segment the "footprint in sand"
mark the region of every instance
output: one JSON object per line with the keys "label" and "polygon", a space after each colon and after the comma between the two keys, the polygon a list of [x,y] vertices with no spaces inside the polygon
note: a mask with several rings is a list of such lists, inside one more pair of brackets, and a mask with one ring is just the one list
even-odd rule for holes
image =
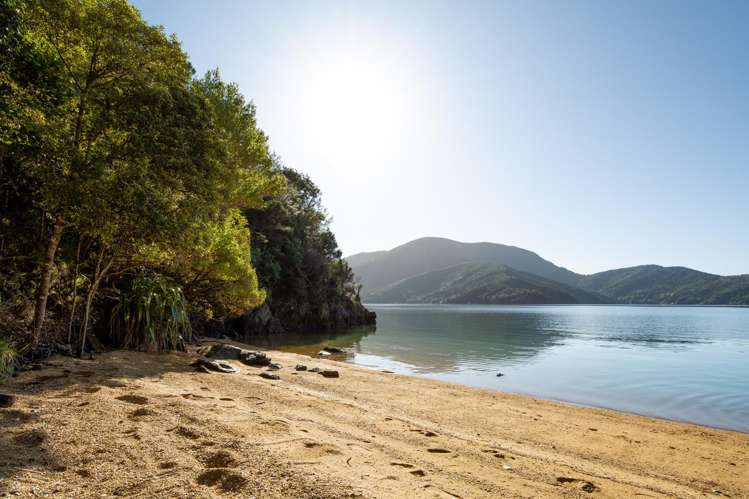
{"label": "footprint in sand", "polygon": [[159,468],[165,470],[169,469],[173,469],[177,467],[177,463],[172,461],[166,461],[168,462],[163,462],[159,464]]}
{"label": "footprint in sand", "polygon": [[442,454],[451,453],[451,451],[446,449],[440,448],[428,448],[427,451],[431,453],[438,453]]}
{"label": "footprint in sand", "polygon": [[175,429],[175,433],[180,436],[186,438],[193,440],[200,438],[201,434],[194,430],[183,426],[180,426]]}
{"label": "footprint in sand", "polygon": [[243,476],[226,469],[218,468],[205,471],[197,477],[197,483],[206,486],[217,487],[224,492],[238,492],[243,489],[247,481]]}
{"label": "footprint in sand", "polygon": [[581,484],[581,490],[587,492],[592,493],[597,491],[601,489],[591,482],[586,480],[568,477],[557,477],[556,479],[558,483],[562,485],[571,484]]}
{"label": "footprint in sand", "polygon": [[424,477],[426,474],[427,473],[420,469],[416,469],[418,470],[414,470],[410,471],[410,474],[419,477]]}
{"label": "footprint in sand", "polygon": [[410,429],[410,431],[420,433],[424,436],[427,437],[437,437],[438,435],[437,433],[432,431],[419,429]]}
{"label": "footprint in sand", "polygon": [[398,462],[391,462],[390,465],[392,466],[396,466],[406,468],[414,468],[414,465],[408,463]]}
{"label": "footprint in sand", "polygon": [[110,388],[124,388],[128,387],[128,384],[120,381],[114,380],[106,380],[101,383],[101,384]]}
{"label": "footprint in sand", "polygon": [[148,399],[144,396],[136,395],[128,394],[130,395],[123,395],[115,398],[118,400],[138,405],[145,405],[148,403]]}
{"label": "footprint in sand", "polygon": [[157,415],[157,412],[151,410],[147,408],[139,408],[134,411],[130,414],[130,418],[133,419],[141,417],[152,416]]}
{"label": "footprint in sand", "polygon": [[306,457],[323,457],[327,455],[341,455],[342,453],[340,449],[333,445],[321,443],[313,441],[306,441],[302,442],[304,448],[302,451]]}
{"label": "footprint in sand", "polygon": [[17,445],[28,447],[38,447],[42,445],[47,439],[46,433],[40,430],[33,430],[16,435],[13,438],[13,442]]}
{"label": "footprint in sand", "polygon": [[199,460],[208,468],[232,468],[237,465],[237,461],[232,454],[224,450],[220,450],[203,456]]}
{"label": "footprint in sand", "polygon": [[225,401],[234,401],[234,399],[227,397],[223,397],[218,400]]}

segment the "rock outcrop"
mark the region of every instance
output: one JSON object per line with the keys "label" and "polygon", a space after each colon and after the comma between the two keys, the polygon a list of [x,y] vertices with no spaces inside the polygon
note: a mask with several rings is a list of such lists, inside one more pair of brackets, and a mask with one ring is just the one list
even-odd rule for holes
{"label": "rock outcrop", "polygon": [[376,321],[376,314],[366,309],[363,305],[352,300],[344,300],[334,303],[325,303],[312,309],[307,303],[299,303],[292,301],[285,301],[279,304],[272,304],[266,303],[249,313],[229,323],[229,333],[233,333],[238,339],[247,341],[254,337],[274,335],[286,332],[325,331],[332,331],[343,330],[358,326],[374,325]]}

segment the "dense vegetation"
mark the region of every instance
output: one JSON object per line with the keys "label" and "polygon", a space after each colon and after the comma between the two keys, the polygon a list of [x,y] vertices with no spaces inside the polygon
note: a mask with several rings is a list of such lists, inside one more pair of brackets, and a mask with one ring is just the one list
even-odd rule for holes
{"label": "dense vegetation", "polygon": [[370,302],[391,303],[442,303],[465,304],[559,304],[604,303],[611,301],[599,295],[553,281],[536,275],[518,271],[507,266],[475,263],[465,263],[439,270],[432,271],[400,281],[382,290],[369,295]]}
{"label": "dense vegetation", "polygon": [[[244,315],[262,304],[268,296],[311,296],[316,285],[320,295],[340,301],[353,300],[356,295],[348,265],[342,261],[319,203],[319,193],[309,179],[279,165],[269,150],[267,136],[257,127],[254,104],[246,101],[235,85],[223,82],[217,70],[197,78],[177,40],[145,22],[125,0],[0,0],[0,321],[0,336],[18,349],[56,343],[75,346],[73,351],[83,351],[92,332],[105,341],[142,349],[172,348],[194,328],[217,329],[229,318]],[[251,251],[251,224],[263,229],[265,237],[254,236],[256,247]],[[282,226],[283,238],[272,232]]]}
{"label": "dense vegetation", "polygon": [[582,275],[557,266],[524,249],[492,243],[463,243],[440,238],[421,238],[390,250],[353,255],[347,258],[362,286],[362,299],[366,302],[513,303],[599,303],[749,305],[749,275],[719,276],[681,267],[641,266]]}
{"label": "dense vegetation", "polygon": [[244,336],[275,332],[279,330],[316,331],[345,328],[356,325],[373,323],[375,317],[360,304],[359,286],[354,283],[354,275],[338,248],[336,240],[328,225],[328,218],[321,204],[319,188],[306,176],[289,168],[279,168],[286,181],[286,189],[282,195],[269,200],[262,209],[251,209],[246,212],[252,234],[252,247],[253,261],[260,277],[260,285],[269,292],[265,305],[240,321],[234,321],[235,331]]}
{"label": "dense vegetation", "polygon": [[646,265],[602,272],[581,278],[579,286],[584,289],[592,290],[610,297],[621,303],[658,304],[695,304],[718,305],[749,305],[749,275],[722,276],[706,273],[683,267],[664,267],[656,265]]}

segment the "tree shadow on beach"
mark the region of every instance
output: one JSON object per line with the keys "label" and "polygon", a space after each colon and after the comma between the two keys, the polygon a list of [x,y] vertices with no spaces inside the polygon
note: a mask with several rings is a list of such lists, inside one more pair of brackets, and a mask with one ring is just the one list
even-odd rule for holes
{"label": "tree shadow on beach", "polygon": [[18,399],[12,407],[0,409],[0,494],[12,493],[23,480],[25,486],[47,482],[58,473],[62,484],[66,472],[71,471],[86,479],[86,469],[69,470],[70,463],[65,462],[53,451],[56,445],[69,443],[64,439],[64,428],[50,428],[46,419],[52,404],[64,404],[75,410],[84,410],[90,396],[105,387],[114,388],[127,388],[134,379],[158,382],[170,373],[195,372],[190,364],[195,355],[182,353],[150,354],[122,351],[113,351],[91,360],[85,360],[54,356],[39,370],[23,372],[0,386],[0,392],[15,395]]}

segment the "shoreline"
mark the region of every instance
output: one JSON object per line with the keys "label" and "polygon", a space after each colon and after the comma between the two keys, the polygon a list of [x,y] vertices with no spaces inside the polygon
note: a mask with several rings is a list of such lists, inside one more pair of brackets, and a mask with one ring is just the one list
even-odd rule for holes
{"label": "shoreline", "polygon": [[[749,496],[749,434],[522,395],[379,371],[349,363],[272,350],[266,352],[283,365],[278,382],[257,376],[264,370],[229,361],[241,371],[237,374],[203,374],[188,366],[197,355],[192,353],[159,355],[119,351],[103,354],[91,361],[54,357],[50,368],[22,373],[2,387],[19,398],[14,408],[0,410],[4,431],[0,439],[0,491],[26,497],[38,493],[82,497],[120,494],[153,497],[296,496],[353,497],[618,497],[640,495],[659,497]],[[297,363],[338,371],[341,378],[327,378],[313,373],[293,371]],[[97,482],[96,495],[89,487]]]}
{"label": "shoreline", "polygon": [[[410,372],[398,372],[397,370],[393,373],[401,376],[412,377],[469,388],[519,396],[568,405],[578,408],[601,409],[623,414],[692,425],[718,430],[735,432],[749,435],[749,427],[745,430],[728,426],[723,426],[682,419],[668,417],[653,413],[639,412],[635,410],[629,410],[610,406],[581,402],[534,393],[504,389],[475,386],[455,381],[441,379],[427,375]],[[276,351],[295,354],[315,358],[314,353],[325,347],[325,342],[308,345],[291,345],[267,347],[252,346],[251,348],[272,351]],[[333,355],[332,360],[343,362],[349,365],[374,371],[380,371],[384,369],[398,369],[394,367],[377,366],[357,363],[347,359],[341,360],[340,356]],[[372,354],[367,354],[375,357],[386,358]]]}

